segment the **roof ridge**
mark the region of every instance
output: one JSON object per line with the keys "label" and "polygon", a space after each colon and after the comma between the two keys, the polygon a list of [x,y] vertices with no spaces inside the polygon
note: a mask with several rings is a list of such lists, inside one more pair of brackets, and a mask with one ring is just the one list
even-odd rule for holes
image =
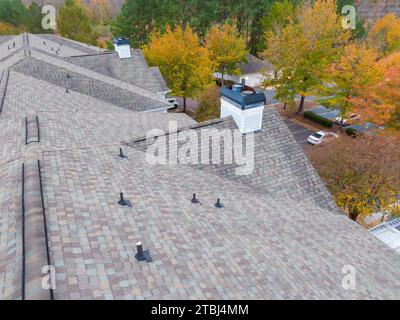
{"label": "roof ridge", "polygon": [[130,92],[136,94],[140,95],[146,98],[165,104],[166,107],[169,107],[165,100],[160,97],[155,93],[147,89],[139,87],[133,84],[123,81],[119,79],[104,75],[92,70],[83,68],[79,66],[57,58],[46,55],[42,53],[33,48],[31,56],[36,59],[52,65],[66,69],[72,72],[76,72],[77,73],[108,84]]}
{"label": "roof ridge", "polygon": [[[1,115],[3,107],[6,94],[7,93],[8,85],[10,70],[8,69],[2,71],[0,83],[0,88],[1,92],[0,97],[0,115]],[[4,86],[3,88],[3,84],[4,82]]]}

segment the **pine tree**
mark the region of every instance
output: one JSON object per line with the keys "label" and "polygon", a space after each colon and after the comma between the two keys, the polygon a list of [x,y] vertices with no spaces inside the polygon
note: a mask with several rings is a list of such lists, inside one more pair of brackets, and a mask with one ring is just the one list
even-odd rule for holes
{"label": "pine tree", "polygon": [[60,33],[63,36],[74,40],[91,44],[95,44],[95,38],[92,32],[91,23],[89,16],[85,9],[78,0],[66,0],[63,6],[60,8],[57,20],[57,29]]}

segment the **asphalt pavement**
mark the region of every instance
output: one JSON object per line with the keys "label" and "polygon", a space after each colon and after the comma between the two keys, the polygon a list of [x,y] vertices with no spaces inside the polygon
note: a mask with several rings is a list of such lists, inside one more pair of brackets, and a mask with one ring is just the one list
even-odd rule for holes
{"label": "asphalt pavement", "polygon": [[306,128],[290,119],[284,117],[284,121],[293,135],[296,141],[303,147],[308,144],[307,143],[307,138],[312,134],[318,130],[311,130]]}

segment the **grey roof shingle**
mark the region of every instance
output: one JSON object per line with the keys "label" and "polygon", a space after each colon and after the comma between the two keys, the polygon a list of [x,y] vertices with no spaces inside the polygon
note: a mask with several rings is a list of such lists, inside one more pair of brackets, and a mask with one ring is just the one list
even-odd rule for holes
{"label": "grey roof shingle", "polygon": [[[254,156],[254,169],[251,174],[239,175],[236,172],[238,166],[235,161],[231,164],[205,165],[197,165],[199,169],[212,172],[222,177],[253,188],[258,191],[266,192],[286,198],[291,198],[298,201],[307,202],[319,205],[327,210],[339,213],[340,211],[335,205],[331,195],[305,155],[302,149],[296,142],[293,136],[275,109],[269,108],[264,111],[263,122],[262,129],[254,135],[254,148],[255,152]],[[208,129],[231,130],[238,129],[232,117],[216,121],[207,127]],[[139,142],[131,141],[130,145],[145,151],[150,142],[139,139]],[[203,152],[208,152],[208,144],[205,151],[202,145],[200,137],[199,139],[199,155]],[[199,132],[205,127],[201,125],[193,128]],[[221,140],[221,153],[223,153],[224,146]],[[243,138],[243,144],[245,147],[245,138]],[[212,159],[211,152],[208,159]]]}
{"label": "grey roof shingle", "polygon": [[[42,79],[65,88],[67,73],[75,76],[71,78],[69,85],[71,89],[135,111],[152,111],[165,110],[171,107],[162,96],[157,93],[164,88],[165,82],[160,82],[149,69],[140,50],[136,50],[133,58],[124,60],[118,59],[115,54],[111,54],[100,49],[96,50],[91,47],[50,35],[37,35],[23,34],[13,38],[0,46],[0,70],[9,68],[37,78]],[[16,42],[16,49],[8,50],[9,44],[11,40]],[[95,63],[88,63],[92,58]],[[104,68],[107,63],[111,68]]]}
{"label": "grey roof shingle", "polygon": [[[44,181],[47,213],[49,217],[51,253],[57,268],[58,284],[55,299],[87,299],[112,297],[116,299],[337,299],[397,298],[400,284],[396,277],[400,263],[400,257],[373,238],[361,227],[344,217],[330,214],[316,207],[260,193],[208,172],[201,172],[187,166],[152,166],[147,163],[144,153],[136,149],[125,150],[130,160],[121,160],[116,157],[114,147],[88,148],[43,153]],[[353,265],[357,271],[357,290],[346,290],[341,287],[342,267]],[[151,252],[154,262],[149,264],[137,262],[134,257],[136,241],[141,241]],[[118,206],[116,202],[120,189],[132,203],[132,208]],[[195,205],[190,202],[191,193],[196,191],[202,205]],[[216,209],[214,204],[217,197],[221,197],[226,208]],[[79,278],[79,285],[73,281]]]}
{"label": "grey roof shingle", "polygon": [[[203,128],[236,129],[233,118],[220,119],[197,125],[183,114],[139,113],[115,104],[97,93],[83,92],[78,88],[67,93],[61,82],[67,71],[83,85],[88,81],[100,81],[103,89],[111,86],[130,93],[141,92],[149,100],[147,89],[111,76],[100,77],[100,73],[33,49],[30,56],[26,51],[12,61],[8,58],[0,64],[15,65],[11,71],[0,119],[0,134],[4,140],[0,148],[0,299],[19,299],[22,295],[23,248],[22,243],[22,202],[40,211],[42,202],[46,211],[39,218],[46,218],[46,229],[41,219],[34,219],[28,229],[35,231],[24,240],[42,245],[29,247],[34,251],[39,250],[41,259],[26,260],[27,275],[37,273],[37,262],[45,260],[45,252],[56,270],[57,289],[53,291],[55,299],[369,299],[397,299],[400,293],[400,281],[397,276],[400,265],[400,256],[343,215],[331,214],[336,208],[321,181],[275,110],[265,109],[263,129],[255,135],[255,171],[248,177],[234,175],[235,166],[150,165],[146,156],[146,142],[141,141],[149,130],[155,128],[166,130],[170,121],[176,122],[183,133],[192,128],[197,132]],[[356,269],[356,290],[345,290],[342,286],[342,267],[350,265]],[[34,133],[27,133],[33,142],[25,146],[26,116],[30,119],[39,116],[40,142]],[[153,257],[153,263],[138,262],[135,258],[135,241],[142,241]],[[29,171],[22,179],[22,165],[38,159],[41,164],[40,170]],[[23,196],[22,187],[27,179],[34,177],[36,187]],[[116,204],[121,190],[132,205],[123,207]],[[41,172],[43,200],[39,197],[38,176]],[[48,236],[48,250],[42,247],[45,228]],[[213,205],[220,197],[225,208],[218,209]],[[200,204],[190,202],[193,191],[197,194]],[[122,144],[126,160],[117,157]],[[44,294],[35,285],[29,293]],[[31,131],[35,123],[28,121]],[[73,50],[81,50],[77,44]]]}
{"label": "grey roof shingle", "polygon": [[264,60],[262,60],[254,56],[255,55],[248,54],[247,57],[247,61],[239,64],[239,66],[242,74],[247,74],[262,73],[273,70],[273,65],[268,62]]}
{"label": "grey roof shingle", "polygon": [[132,55],[131,59],[120,59],[116,53],[75,57],[66,58],[66,61],[83,67],[127,82],[155,92],[163,92],[168,90],[167,86],[160,72],[156,72],[158,68],[149,68],[140,49],[132,50]]}

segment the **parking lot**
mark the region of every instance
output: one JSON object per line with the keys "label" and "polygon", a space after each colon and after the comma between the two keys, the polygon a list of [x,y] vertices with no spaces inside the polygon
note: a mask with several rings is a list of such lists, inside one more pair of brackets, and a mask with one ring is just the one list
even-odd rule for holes
{"label": "parking lot", "polygon": [[290,119],[286,118],[283,119],[287,125],[289,129],[292,133],[295,139],[301,146],[305,146],[307,143],[307,138],[312,134],[318,130],[311,130],[307,128],[306,128]]}

